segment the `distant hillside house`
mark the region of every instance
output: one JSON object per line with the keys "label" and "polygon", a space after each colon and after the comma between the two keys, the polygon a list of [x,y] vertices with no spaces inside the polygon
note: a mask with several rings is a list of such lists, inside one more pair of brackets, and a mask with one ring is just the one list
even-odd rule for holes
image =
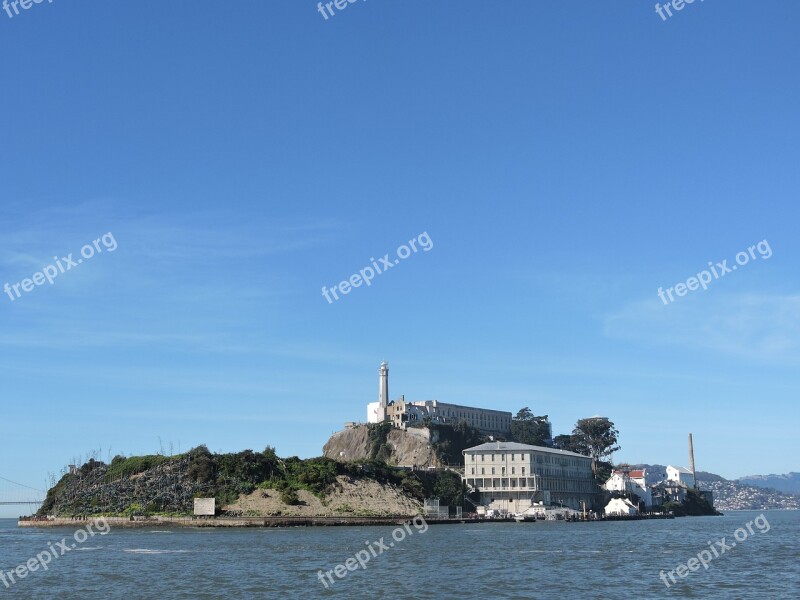
{"label": "distant hillside house", "polygon": [[580,511],[585,501],[587,509],[591,507],[599,491],[593,480],[592,458],[572,452],[511,442],[490,442],[464,450],[464,482],[470,488],[478,492],[480,505],[496,510],[511,512],[524,512],[540,502],[546,505],[560,505]]}
{"label": "distant hillside house", "polygon": [[455,425],[462,421],[488,435],[510,435],[512,416],[511,412],[479,408],[441,402],[437,400],[413,401],[406,401],[404,395],[393,401],[388,401],[388,363],[384,361],[379,367],[379,401],[367,404],[367,423],[376,423],[390,421],[395,427],[404,428],[411,424],[420,423],[427,419],[434,423]]}

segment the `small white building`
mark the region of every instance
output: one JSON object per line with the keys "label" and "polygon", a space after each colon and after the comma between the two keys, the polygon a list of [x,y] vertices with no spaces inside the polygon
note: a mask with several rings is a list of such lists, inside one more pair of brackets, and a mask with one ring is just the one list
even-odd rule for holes
{"label": "small white building", "polygon": [[669,465],[666,470],[667,472],[667,480],[681,484],[688,488],[694,488],[695,484],[694,476],[690,470],[686,468]]}
{"label": "small white building", "polygon": [[606,516],[632,516],[638,514],[638,510],[628,499],[614,498],[606,506],[604,510]]}

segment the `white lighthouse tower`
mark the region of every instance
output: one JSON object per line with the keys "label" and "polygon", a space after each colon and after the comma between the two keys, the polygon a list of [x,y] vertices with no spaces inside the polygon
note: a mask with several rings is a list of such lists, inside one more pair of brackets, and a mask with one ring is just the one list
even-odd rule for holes
{"label": "white lighthouse tower", "polygon": [[388,388],[388,363],[384,360],[379,367],[379,401],[368,403],[367,410],[368,414],[367,417],[367,423],[380,423],[387,419],[387,409],[389,401]]}
{"label": "white lighthouse tower", "polygon": [[388,376],[389,372],[388,363],[384,360],[381,364],[379,370],[379,403],[380,407],[385,409],[388,405],[389,400],[388,395]]}

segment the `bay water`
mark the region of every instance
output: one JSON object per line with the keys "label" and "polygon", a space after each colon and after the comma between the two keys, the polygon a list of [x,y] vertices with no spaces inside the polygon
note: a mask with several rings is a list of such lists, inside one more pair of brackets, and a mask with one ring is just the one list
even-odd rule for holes
{"label": "bay water", "polygon": [[[18,529],[16,520],[0,520],[0,566],[8,586],[0,580],[0,598],[125,599],[284,598],[441,598],[466,599],[661,598],[800,599],[800,511],[733,511],[723,516],[644,521],[576,523],[556,522],[456,524],[452,525],[292,528],[272,529],[114,528],[76,543],[75,528]],[[10,584],[8,572],[49,550],[52,559],[45,570],[41,567]],[[707,569],[692,562],[678,573],[677,569],[706,550]],[[676,584],[659,574],[672,570]]]}

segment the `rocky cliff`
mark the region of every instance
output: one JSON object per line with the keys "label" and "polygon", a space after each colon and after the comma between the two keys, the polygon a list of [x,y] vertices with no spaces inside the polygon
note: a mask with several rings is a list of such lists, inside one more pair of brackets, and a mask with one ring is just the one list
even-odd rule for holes
{"label": "rocky cliff", "polygon": [[415,466],[423,468],[437,465],[436,458],[431,438],[431,431],[426,428],[402,430],[391,428],[381,434],[376,433],[378,428],[363,426],[357,426],[333,434],[323,448],[324,456],[341,462],[368,460],[376,457],[383,450],[381,458],[389,464],[404,466]]}

